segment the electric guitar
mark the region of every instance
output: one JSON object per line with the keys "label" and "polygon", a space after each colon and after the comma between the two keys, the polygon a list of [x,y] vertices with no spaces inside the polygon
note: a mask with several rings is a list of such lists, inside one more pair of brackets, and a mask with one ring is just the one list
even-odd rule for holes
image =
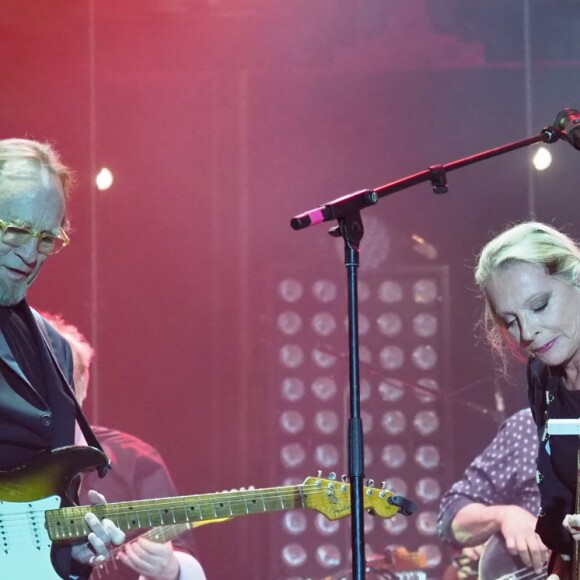
{"label": "electric guitar", "polygon": [[[101,519],[108,518],[122,530],[126,531],[214,520],[257,513],[304,508],[318,511],[332,521],[350,514],[350,485],[332,478],[308,477],[301,485],[135,501],[86,506],[74,506],[69,498],[80,473],[103,465],[104,455],[95,448],[71,446],[40,454],[28,465],[0,473],[0,573],[2,578],[18,578],[52,580],[62,580],[51,563],[52,544],[82,542],[90,532],[84,518],[89,511]],[[363,499],[364,508],[381,518],[390,518],[399,513],[409,515],[415,511],[415,505],[401,496],[397,496],[383,487],[377,490],[369,480],[369,485],[364,488]]]}
{"label": "electric guitar", "polygon": [[511,555],[506,548],[502,534],[495,534],[487,541],[479,562],[479,580],[544,580],[548,577],[546,564],[540,574],[535,573],[533,569],[526,566],[519,557]]}

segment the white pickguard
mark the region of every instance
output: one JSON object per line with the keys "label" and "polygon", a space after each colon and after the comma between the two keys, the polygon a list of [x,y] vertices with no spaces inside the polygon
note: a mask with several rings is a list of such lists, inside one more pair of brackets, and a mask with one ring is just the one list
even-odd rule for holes
{"label": "white pickguard", "polygon": [[0,501],[0,578],[14,580],[18,579],[29,580],[62,580],[61,576],[54,570],[51,560],[51,548],[52,544],[45,527],[45,510],[60,508],[61,498],[57,496],[51,496],[39,500],[28,502],[12,502]]}

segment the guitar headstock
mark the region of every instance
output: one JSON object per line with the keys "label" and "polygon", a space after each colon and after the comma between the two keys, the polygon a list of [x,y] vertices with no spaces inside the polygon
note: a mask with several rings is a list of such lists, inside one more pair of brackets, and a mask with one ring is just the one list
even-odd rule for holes
{"label": "guitar headstock", "polygon": [[[320,474],[316,477],[307,477],[302,486],[302,490],[304,507],[317,510],[330,520],[338,519],[351,514],[350,484],[345,475],[338,481],[334,473],[329,474],[328,479],[323,479]],[[375,488],[373,480],[369,480],[368,485],[363,488],[363,501],[364,507],[369,513],[384,518],[390,518],[401,512],[408,515],[414,511],[414,504],[394,494],[386,489],[385,482],[380,489]]]}

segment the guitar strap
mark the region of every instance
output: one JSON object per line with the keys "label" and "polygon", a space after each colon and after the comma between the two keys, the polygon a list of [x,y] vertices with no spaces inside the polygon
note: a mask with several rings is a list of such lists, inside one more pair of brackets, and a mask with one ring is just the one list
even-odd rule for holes
{"label": "guitar strap", "polygon": [[[100,450],[106,458],[106,462],[97,468],[97,472],[100,478],[103,478],[111,468],[111,461],[95,435],[86,418],[78,401],[73,392],[73,399],[75,404],[76,414],[76,420],[87,442],[87,444]],[[71,391],[73,390],[70,385],[65,381]]]}
{"label": "guitar strap", "polygon": [[547,366],[537,359],[533,358],[528,361],[527,371],[528,383],[528,397],[529,403],[534,419],[539,431],[544,425],[547,419],[546,412],[546,392],[548,383],[550,376]]}
{"label": "guitar strap", "polygon": [[97,468],[97,472],[100,478],[104,477],[111,467],[111,462],[102,446],[98,440],[88,422],[76,397],[73,389],[65,376],[54,351],[53,347],[45,326],[46,322],[38,312],[32,308],[30,308],[38,324],[38,327],[59,375],[61,379],[66,386],[67,392],[72,399],[75,406],[75,418],[83,434],[88,445],[97,449],[106,457],[105,463]]}

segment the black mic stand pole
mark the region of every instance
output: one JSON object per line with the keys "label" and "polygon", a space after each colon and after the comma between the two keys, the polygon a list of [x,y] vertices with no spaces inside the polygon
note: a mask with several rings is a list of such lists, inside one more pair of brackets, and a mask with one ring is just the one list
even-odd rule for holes
{"label": "black mic stand pole", "polygon": [[351,502],[351,526],[353,573],[353,580],[365,580],[363,501],[364,453],[362,421],[360,415],[357,271],[359,264],[359,248],[364,232],[360,210],[368,206],[376,204],[379,198],[429,180],[432,184],[434,193],[447,193],[446,171],[450,171],[539,142],[553,143],[560,139],[565,138],[565,134],[554,126],[547,126],[539,135],[493,149],[444,165],[433,166],[426,170],[372,190],[363,190],[342,197],[292,218],[291,227],[297,230],[322,222],[336,219],[339,223],[328,232],[335,237],[343,236],[345,243],[345,265],[347,269],[348,289],[348,312],[350,395],[350,416],[348,426],[348,455]]}
{"label": "black mic stand pole", "polygon": [[359,248],[364,232],[359,208],[354,208],[340,220],[338,225],[330,231],[331,235],[344,237],[345,265],[347,272],[348,296],[348,332],[349,354],[350,404],[350,416],[348,426],[348,468],[351,485],[350,492],[352,510],[351,523],[352,563],[353,578],[364,579],[366,565],[364,547],[364,516],[362,508],[363,503],[364,454],[362,422],[360,412],[360,373],[358,323],[358,284],[357,273],[359,265]]}

